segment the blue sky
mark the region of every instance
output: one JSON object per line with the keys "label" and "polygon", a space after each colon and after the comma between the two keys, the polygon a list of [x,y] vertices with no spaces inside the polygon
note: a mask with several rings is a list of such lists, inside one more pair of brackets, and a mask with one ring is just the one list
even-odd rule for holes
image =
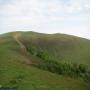
{"label": "blue sky", "polygon": [[3,33],[13,31],[33,31],[47,33],[63,33],[70,34],[82,37],[89,38],[90,40],[90,0],[0,0],[0,33]]}

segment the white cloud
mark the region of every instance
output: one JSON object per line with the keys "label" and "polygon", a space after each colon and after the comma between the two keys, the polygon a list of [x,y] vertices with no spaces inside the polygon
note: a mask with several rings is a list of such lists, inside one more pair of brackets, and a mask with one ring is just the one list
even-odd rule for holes
{"label": "white cloud", "polygon": [[85,31],[89,32],[90,28],[89,26],[90,24],[90,0],[10,0],[10,2],[4,4],[4,3],[0,5],[0,24],[1,22],[0,30],[6,31],[19,30],[26,29],[31,30],[35,29],[36,31],[45,32],[62,32],[72,34],[81,35],[77,33],[78,31],[84,33]]}
{"label": "white cloud", "polygon": [[89,9],[90,7],[89,3],[90,5],[90,0],[69,0],[69,2],[65,4],[64,3],[65,12],[71,13],[75,12],[75,13],[83,11],[86,9]]}
{"label": "white cloud", "polygon": [[1,13],[8,16],[13,15],[17,15],[21,13],[22,15],[26,14],[24,15],[30,14],[34,15],[41,14],[45,14],[45,13],[50,15],[56,13],[61,13],[59,12],[64,13],[62,12],[67,13],[72,13],[77,12],[75,13],[82,11],[84,11],[86,9],[90,9],[90,0],[69,0],[68,3],[62,3],[62,0],[55,0],[57,1],[51,0],[46,1],[48,0],[16,0],[12,1],[12,2],[1,6],[1,8],[0,13]]}

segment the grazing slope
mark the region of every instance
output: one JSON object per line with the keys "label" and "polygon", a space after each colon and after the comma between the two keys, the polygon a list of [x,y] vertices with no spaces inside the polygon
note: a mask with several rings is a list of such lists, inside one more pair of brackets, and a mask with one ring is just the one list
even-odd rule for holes
{"label": "grazing slope", "polygon": [[[80,71],[80,77],[69,77],[69,75],[63,74],[65,72],[61,73],[57,73],[55,70],[56,66],[54,65],[61,65],[65,63],[66,65],[70,64],[71,65],[84,65],[90,68],[90,42],[89,40],[73,36],[66,35],[62,34],[44,34],[33,32],[12,32],[0,36],[0,87],[4,86],[8,86],[11,87],[16,85],[19,89],[20,90],[77,90],[90,90],[90,85],[89,87],[90,82],[84,78],[84,81],[82,77],[83,76],[84,77],[88,74],[86,73],[90,74],[90,72],[87,72],[82,68],[79,70],[84,70],[84,72],[82,72]],[[90,78],[88,75],[88,79],[90,80]],[[41,67],[39,66],[40,64],[41,66]],[[48,70],[47,68],[48,66]]]}

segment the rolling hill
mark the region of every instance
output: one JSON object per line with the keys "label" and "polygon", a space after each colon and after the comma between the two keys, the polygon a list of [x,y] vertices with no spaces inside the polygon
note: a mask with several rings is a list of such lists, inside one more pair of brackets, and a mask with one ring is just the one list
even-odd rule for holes
{"label": "rolling hill", "polygon": [[17,86],[18,88],[18,90],[77,90],[90,90],[90,45],[90,40],[74,36],[62,34],[55,33],[57,34],[46,34],[34,32],[11,32],[1,35],[0,36],[0,87],[10,87]]}

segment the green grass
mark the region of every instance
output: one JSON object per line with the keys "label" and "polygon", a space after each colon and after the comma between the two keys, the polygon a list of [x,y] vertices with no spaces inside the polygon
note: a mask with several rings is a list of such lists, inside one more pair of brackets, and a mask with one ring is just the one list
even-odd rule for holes
{"label": "green grass", "polygon": [[[89,83],[84,81],[80,78],[72,78],[60,75],[39,69],[27,63],[27,61],[31,61],[36,64],[41,59],[29,53],[30,56],[29,56],[22,51],[19,45],[15,40],[12,33],[6,33],[8,34],[1,35],[0,38],[0,86],[13,86],[14,84],[11,82],[16,81],[16,83],[14,83],[18,86],[19,90],[90,90],[90,88]],[[73,62],[90,66],[90,54],[89,56],[90,50],[90,41],[88,40],[72,36],[67,35],[57,34],[52,35],[36,33],[32,32],[18,32],[22,34],[21,37],[18,38],[20,42],[24,44],[25,46],[26,47],[32,44],[37,48],[34,50],[40,50],[47,51],[50,57],[52,57],[55,61],[62,62]]]}
{"label": "green grass", "polygon": [[[54,74],[51,73],[46,71],[40,70],[30,66],[23,65],[19,63],[17,64],[11,65],[7,67],[3,67],[3,70],[2,75],[0,79],[1,81],[0,80],[0,85],[7,86],[11,86],[11,85],[10,81],[15,80],[17,80],[17,84],[19,88],[19,90],[77,90],[75,89],[80,90],[88,90],[88,89],[85,83],[81,80],[77,80],[69,78]],[[20,80],[17,78],[20,76],[22,76],[22,79]]]}
{"label": "green grass", "polygon": [[31,32],[29,34],[29,32],[27,33],[23,33],[20,39],[22,43],[26,46],[33,45],[35,47],[36,47],[37,50],[40,50],[45,51],[49,53],[49,57],[50,56],[54,59],[61,62],[61,61],[66,62],[70,62],[86,64],[86,65],[90,66],[90,54],[89,56],[90,50],[90,41],[86,39],[81,38],[67,35],[59,34],[43,34]]}

